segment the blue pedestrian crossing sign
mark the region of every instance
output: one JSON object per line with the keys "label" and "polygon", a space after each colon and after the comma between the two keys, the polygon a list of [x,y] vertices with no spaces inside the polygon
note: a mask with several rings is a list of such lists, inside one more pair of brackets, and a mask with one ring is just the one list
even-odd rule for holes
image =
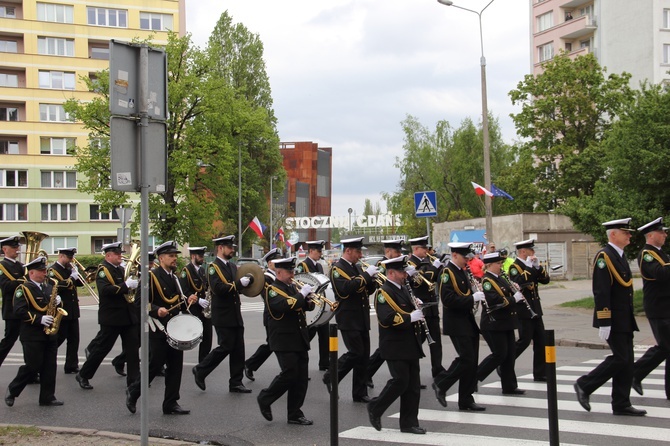
{"label": "blue pedestrian crossing sign", "polygon": [[422,192],[416,192],[414,195],[415,209],[415,213],[416,217],[433,217],[437,216],[437,210],[436,191],[424,191]]}

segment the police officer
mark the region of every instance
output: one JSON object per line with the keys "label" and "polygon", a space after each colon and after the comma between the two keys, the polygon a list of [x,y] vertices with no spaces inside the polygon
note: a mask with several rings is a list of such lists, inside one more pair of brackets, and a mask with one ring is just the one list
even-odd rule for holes
{"label": "police officer", "polygon": [[2,317],[5,321],[5,326],[4,337],[0,343],[0,365],[2,364],[14,345],[20,334],[21,320],[14,314],[13,301],[14,292],[24,278],[25,273],[24,266],[18,259],[20,249],[19,236],[12,236],[0,240],[0,244],[4,257],[0,263],[0,290],[2,293]]}
{"label": "police officer", "polygon": [[[180,279],[182,289],[185,295],[196,294],[199,299],[205,300],[207,289],[207,279],[203,265],[205,252],[207,247],[189,247],[190,262],[181,270]],[[204,307],[200,305],[193,305],[190,309],[191,314],[199,318],[203,325],[203,335],[202,340],[199,345],[198,361],[202,361],[210,351],[212,346],[212,324],[211,317],[205,317],[204,310],[209,307],[208,301]]]}
{"label": "police officer", "polygon": [[631,217],[603,223],[608,237],[608,243],[596,255],[594,260],[592,285],[595,304],[593,326],[599,329],[599,337],[610,346],[613,353],[589,373],[580,377],[574,385],[578,401],[586,411],[590,411],[589,395],[612,378],[612,407],[614,415],[644,416],[647,411],[634,408],[630,401],[630,392],[634,373],[633,332],[638,330],[633,311],[633,285],[632,274],[623,249],[630,243],[632,229],[630,225]]}

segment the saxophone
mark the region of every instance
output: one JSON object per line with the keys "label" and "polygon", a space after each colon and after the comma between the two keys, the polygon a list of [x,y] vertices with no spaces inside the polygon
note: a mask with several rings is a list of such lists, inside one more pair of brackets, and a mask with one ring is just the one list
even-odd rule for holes
{"label": "saxophone", "polygon": [[[139,270],[141,249],[139,243],[132,243],[131,253],[128,259],[124,272],[124,281],[131,278],[139,279]],[[131,289],[128,294],[123,295],[128,303],[132,305],[135,301],[136,289]]]}
{"label": "saxophone", "polygon": [[47,306],[46,314],[53,317],[54,319],[53,323],[49,327],[45,327],[44,330],[45,334],[50,335],[54,335],[58,333],[62,317],[66,316],[68,315],[67,311],[62,308],[57,306],[56,302],[58,291],[58,281],[55,279],[50,279],[53,283],[52,291],[49,302]]}
{"label": "saxophone", "polygon": [[[207,300],[209,304],[207,307],[202,310],[202,316],[208,319],[211,319],[211,309],[212,297],[211,288],[207,287],[207,289],[205,293],[205,300]],[[204,287],[204,282],[203,285]]]}

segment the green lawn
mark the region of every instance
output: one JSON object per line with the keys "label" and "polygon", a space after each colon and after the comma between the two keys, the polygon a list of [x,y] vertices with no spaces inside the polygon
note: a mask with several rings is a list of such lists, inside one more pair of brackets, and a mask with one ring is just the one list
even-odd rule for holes
{"label": "green lawn", "polygon": [[[594,308],[594,301],[592,296],[585,298],[567,302],[559,305],[565,307],[579,308],[592,309]],[[643,303],[643,294],[642,290],[634,290],[634,296],[633,300],[634,310],[636,315],[644,315]]]}

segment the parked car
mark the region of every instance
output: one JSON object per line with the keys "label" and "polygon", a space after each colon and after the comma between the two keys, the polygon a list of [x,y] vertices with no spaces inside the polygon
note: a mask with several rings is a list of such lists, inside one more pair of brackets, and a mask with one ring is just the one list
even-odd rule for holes
{"label": "parked car", "polygon": [[260,266],[261,266],[261,260],[259,259],[243,257],[239,257],[234,263],[238,266],[240,266],[247,263],[254,263]]}

